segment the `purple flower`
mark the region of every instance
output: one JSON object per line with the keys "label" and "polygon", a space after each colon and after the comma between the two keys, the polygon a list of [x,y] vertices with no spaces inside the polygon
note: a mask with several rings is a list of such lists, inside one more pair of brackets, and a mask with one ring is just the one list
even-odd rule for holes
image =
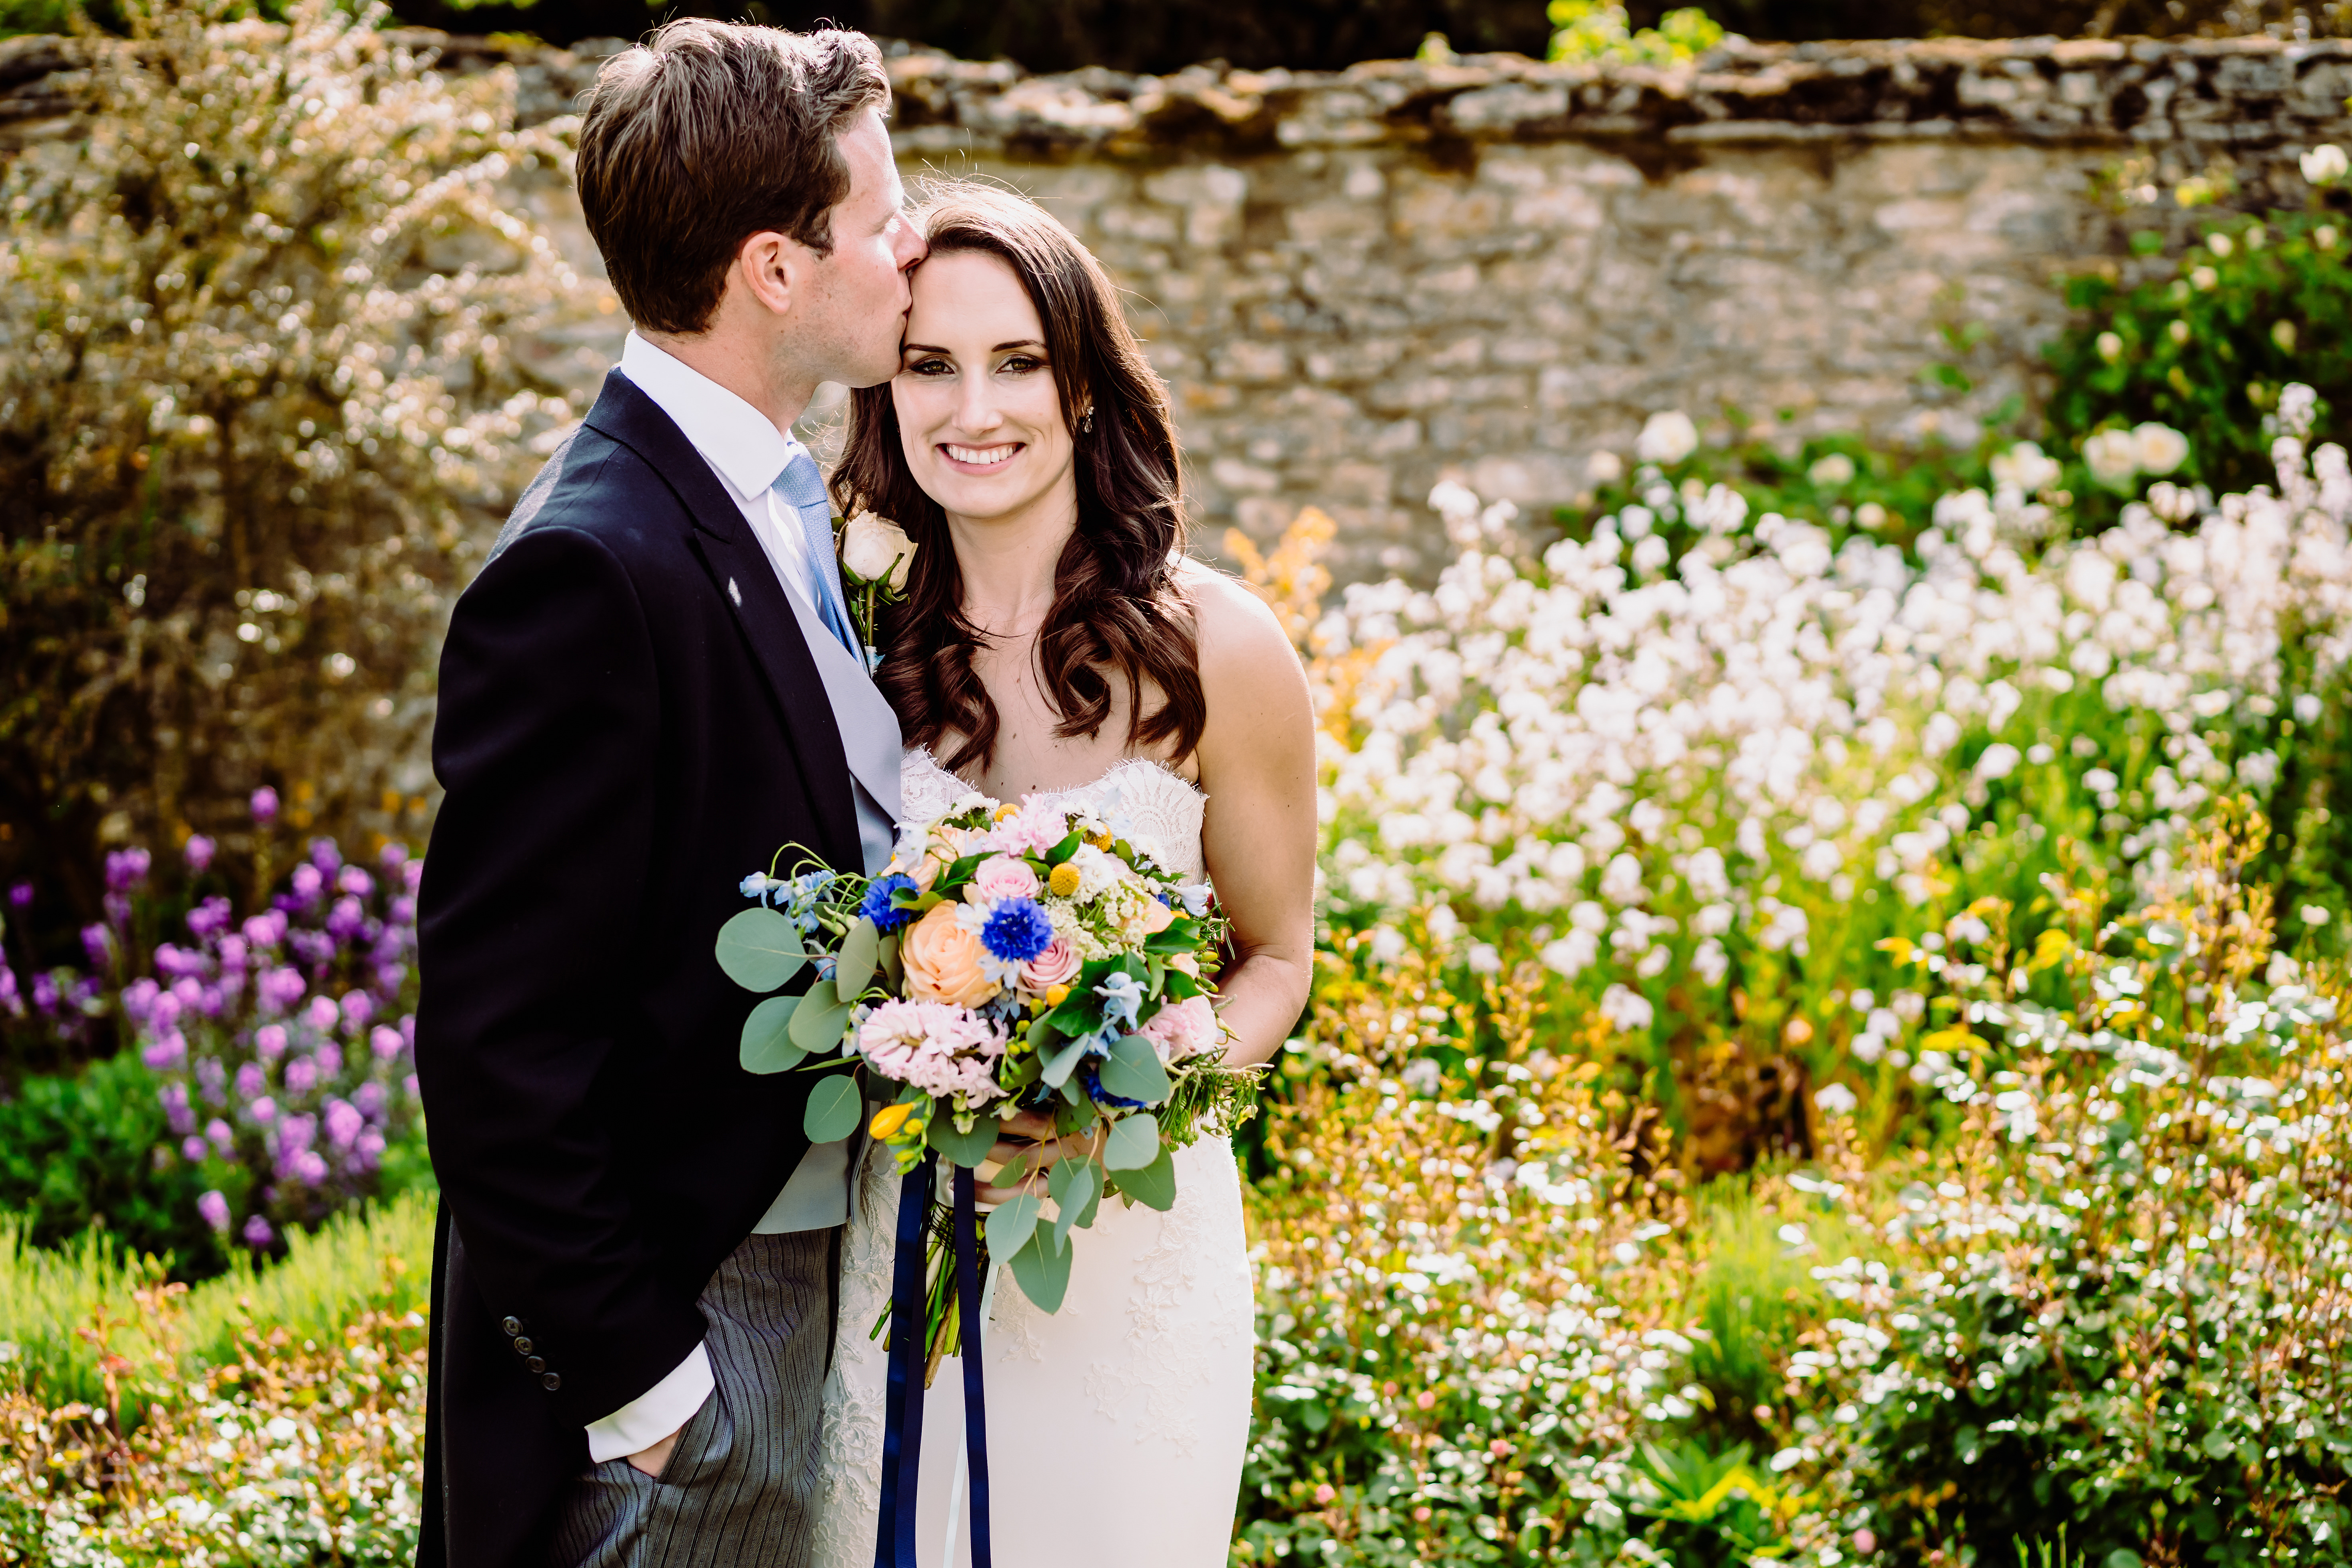
{"label": "purple flower", "polygon": [[247,942],[256,948],[267,949],[275,947],[283,942],[289,925],[284,911],[272,910],[247,919],[242,929]]}
{"label": "purple flower", "polygon": [[327,964],[336,956],[338,946],[337,939],[325,931],[308,930],[296,930],[290,933],[288,943],[298,959],[315,969]]}
{"label": "purple flower", "polygon": [[310,860],[323,875],[333,875],[343,864],[339,847],[333,838],[322,837],[312,840],[310,847]]}
{"label": "purple flower", "polygon": [[184,1010],[184,1005],[173,992],[164,991],[154,996],[149,1005],[146,1023],[151,1030],[159,1035],[172,1028]]}
{"label": "purple flower", "polygon": [[403,1016],[398,1025],[404,1042],[413,1051],[415,1042],[415,1016],[412,1014]]}
{"label": "purple flower", "polygon": [[1015,898],[1001,900],[984,921],[981,933],[982,946],[995,958],[1005,963],[1025,963],[1045,951],[1055,938],[1051,921],[1034,899]]}
{"label": "purple flower", "polygon": [[305,1013],[305,1022],[313,1029],[321,1033],[333,1030],[340,1019],[341,1014],[332,999],[321,994],[313,996]]}
{"label": "purple flower", "polygon": [[195,1062],[194,1074],[203,1098],[209,1106],[221,1107],[226,1104],[226,1070],[223,1063],[215,1058],[207,1057]]}
{"label": "purple flower", "polygon": [[215,1117],[208,1121],[205,1129],[205,1135],[214,1148],[226,1156],[234,1146],[234,1131],[225,1120]]}
{"label": "purple flower", "polygon": [[152,858],[145,848],[135,847],[109,853],[106,859],[105,879],[108,890],[115,892],[127,892],[145,881],[152,865]]}
{"label": "purple flower", "polygon": [[93,923],[81,929],[80,936],[89,963],[93,968],[102,971],[110,967],[113,952],[112,935],[105,924]]}
{"label": "purple flower", "polygon": [[267,1075],[259,1063],[248,1061],[238,1067],[235,1080],[235,1089],[239,1099],[252,1102],[264,1094],[267,1085]]}
{"label": "purple flower", "polygon": [[288,1173],[295,1180],[308,1185],[316,1186],[323,1184],[329,1176],[330,1169],[323,1156],[314,1150],[304,1150],[292,1157],[288,1163]]}
{"label": "purple flower", "polygon": [[208,940],[229,929],[233,922],[231,908],[226,898],[216,896],[206,899],[187,913],[186,923],[191,934],[202,941]]}
{"label": "purple flower", "polygon": [[256,1050],[263,1058],[273,1061],[282,1057],[288,1048],[288,1036],[284,1026],[272,1024],[262,1026],[255,1031],[254,1041]]}
{"label": "purple flower", "polygon": [[341,1075],[343,1065],[342,1052],[332,1040],[321,1042],[315,1049],[313,1058],[320,1073],[329,1079]]}
{"label": "purple flower", "polygon": [[388,1062],[394,1059],[403,1048],[404,1042],[398,1031],[380,1026],[373,1028],[369,1036],[372,1053],[378,1061]]}
{"label": "purple flower", "polygon": [[278,1116],[278,1108],[274,1100],[266,1095],[253,1100],[248,1109],[248,1113],[257,1123],[266,1125],[273,1121]]}
{"label": "purple flower", "polygon": [[181,1150],[183,1157],[193,1165],[202,1163],[209,1152],[208,1145],[203,1138],[192,1133],[184,1140]]}
{"label": "purple flower", "polygon": [[285,1116],[279,1126],[278,1147],[282,1155],[290,1155],[311,1147],[318,1129],[318,1117],[304,1114]]}
{"label": "purple flower", "polygon": [[420,858],[407,861],[403,868],[404,885],[409,893],[415,893],[420,889],[424,868],[424,861]]}
{"label": "purple flower", "polygon": [[373,1171],[379,1163],[385,1146],[384,1135],[373,1128],[369,1128],[360,1134],[354,1149],[354,1163],[361,1171]]}
{"label": "purple flower", "polygon": [[296,866],[290,879],[290,893],[297,908],[306,909],[315,902],[324,885],[324,876],[315,865],[305,863]]}
{"label": "purple flower", "polygon": [[279,799],[275,790],[266,785],[256,790],[250,798],[250,808],[256,822],[267,824],[276,819],[279,809]]}
{"label": "purple flower", "polygon": [[207,967],[205,958],[201,953],[181,948],[170,942],[158,944],[153,958],[155,967],[164,974],[174,978],[202,974]]}
{"label": "purple flower", "polygon": [[121,1005],[125,1016],[135,1022],[142,1023],[148,1020],[161,993],[161,987],[153,978],[142,976],[125,986],[120,995]]}
{"label": "purple flower", "polygon": [[386,1104],[386,1091],[380,1082],[370,1080],[361,1084],[353,1093],[352,1101],[364,1118],[371,1121],[378,1121],[383,1116]]}
{"label": "purple flower", "polygon": [[297,1058],[286,1068],[284,1075],[285,1084],[289,1093],[295,1096],[307,1095],[315,1088],[318,1078],[318,1069],[314,1062],[307,1058]]}
{"label": "purple flower", "polygon": [[200,981],[193,977],[183,977],[171,987],[170,995],[180,1005],[183,1014],[202,1011],[206,988]]}
{"label": "purple flower", "polygon": [[197,1201],[197,1209],[200,1215],[208,1226],[217,1233],[226,1234],[231,1216],[228,1203],[224,1194],[217,1190],[210,1190],[202,1194]]}
{"label": "purple flower", "polygon": [[257,1214],[248,1218],[242,1229],[241,1235],[246,1245],[256,1249],[267,1248],[271,1246],[275,1238],[274,1229],[266,1217]]}
{"label": "purple flower", "polygon": [[281,1012],[290,1009],[307,991],[307,984],[299,972],[290,967],[280,967],[268,972],[261,977],[257,989],[257,996],[265,1010],[270,1012]]}
{"label": "purple flower", "polygon": [[413,895],[404,894],[394,899],[388,907],[389,919],[395,926],[413,926],[416,918],[416,900]]}
{"label": "purple flower", "polygon": [[324,1128],[330,1144],[339,1151],[348,1151],[365,1126],[365,1119],[360,1110],[346,1100],[336,1099],[329,1101],[324,1113]]}
{"label": "purple flower", "polygon": [[421,1102],[421,1088],[418,1076],[412,1072],[404,1079],[404,1088],[412,1101]]}
{"label": "purple flower", "polygon": [[150,1068],[158,1071],[173,1070],[182,1066],[186,1060],[186,1040],[176,1028],[142,1048],[142,1058]]}
{"label": "purple flower", "polygon": [[375,1005],[373,998],[364,991],[355,990],[346,994],[341,1000],[341,1011],[343,1022],[349,1031],[355,1035],[365,1028],[373,1017]]}
{"label": "purple flower", "polygon": [[208,1017],[218,1018],[226,1011],[227,999],[236,988],[233,983],[226,985],[200,985],[196,986],[195,1008]]}
{"label": "purple flower", "polygon": [[213,839],[203,835],[192,835],[183,847],[184,858],[190,870],[200,874],[208,869],[215,854],[216,845]]}
{"label": "purple flower", "polygon": [[408,970],[406,964],[397,962],[388,962],[378,964],[375,973],[377,988],[387,995],[397,994],[406,981]]}
{"label": "purple flower", "polygon": [[374,880],[362,868],[354,865],[344,867],[336,877],[336,887],[346,894],[363,899],[373,891]]}
{"label": "purple flower", "polygon": [[25,1010],[15,972],[4,962],[0,962],[0,1010],[5,1010],[12,1017],[22,1017]]}
{"label": "purple flower", "polygon": [[366,913],[358,898],[347,896],[337,900],[331,910],[325,921],[325,931],[339,941],[348,941],[361,932],[366,924]]}
{"label": "purple flower", "polygon": [[20,911],[30,907],[33,901],[35,891],[33,884],[27,880],[14,885],[10,888],[8,896],[11,906]]}

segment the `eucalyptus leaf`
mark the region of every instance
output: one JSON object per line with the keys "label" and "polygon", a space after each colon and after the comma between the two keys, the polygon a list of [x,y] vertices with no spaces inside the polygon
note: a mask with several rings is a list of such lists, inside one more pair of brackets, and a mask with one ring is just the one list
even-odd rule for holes
{"label": "eucalyptus leaf", "polygon": [[741,1031],[739,1059],[744,1071],[763,1075],[785,1072],[799,1065],[807,1053],[790,1040],[789,1028],[802,998],[792,996],[773,996],[760,1003],[748,1016]]}
{"label": "eucalyptus leaf", "polygon": [[1050,1229],[1041,1226],[1034,1229],[1026,1243],[1005,1260],[1015,1280],[1031,1302],[1046,1314],[1056,1312],[1066,1294],[1073,1255],[1068,1247],[1053,1248]]}
{"label": "eucalyptus leaf", "polygon": [[848,931],[837,954],[835,985],[840,1001],[853,1005],[871,983],[879,963],[880,932],[870,919],[861,917]]}
{"label": "eucalyptus leaf", "polygon": [[815,1053],[838,1048],[851,1011],[850,1005],[831,1000],[827,987],[821,984],[813,988],[791,1018],[790,1032],[792,1042],[805,1051]]}
{"label": "eucalyptus leaf", "polygon": [[1176,1194],[1176,1182],[1171,1152],[1163,1146],[1157,1158],[1149,1166],[1119,1173],[1118,1184],[1121,1191],[1148,1207],[1164,1213],[1172,1207]]}
{"label": "eucalyptus leaf", "polygon": [[856,1130],[863,1116],[863,1100],[852,1073],[839,1073],[820,1079],[812,1089],[804,1112],[803,1125],[806,1136],[813,1144],[834,1142],[847,1137]]}
{"label": "eucalyptus leaf", "polygon": [[895,932],[882,939],[879,948],[879,963],[886,986],[894,992],[899,990],[903,984],[904,967],[900,953],[900,933]]}
{"label": "eucalyptus leaf", "polygon": [[1044,1059],[1043,1080],[1049,1086],[1059,1089],[1066,1083],[1083,1056],[1088,1040],[1083,1037],[1062,1044],[1051,1058]]}
{"label": "eucalyptus leaf", "polygon": [[773,910],[762,907],[741,911],[724,923],[717,938],[716,955],[721,969],[739,985],[756,992],[772,992],[790,981],[806,961],[800,932],[791,921]]}
{"label": "eucalyptus leaf", "polygon": [[1048,1189],[1059,1210],[1053,1226],[1053,1243],[1057,1249],[1066,1247],[1069,1230],[1084,1217],[1091,1217],[1091,1209],[1099,1193],[1098,1180],[1092,1161],[1067,1159],[1057,1162],[1049,1176]]}
{"label": "eucalyptus leaf", "polygon": [[1115,1172],[1136,1170],[1150,1165],[1160,1154],[1160,1140],[1157,1119],[1149,1112],[1135,1112],[1111,1123],[1101,1159],[1105,1169]]}
{"label": "eucalyptus leaf", "polygon": [[1000,1123],[995,1116],[984,1110],[975,1116],[972,1131],[966,1134],[956,1130],[952,1114],[943,1107],[930,1120],[926,1141],[959,1166],[971,1169],[983,1163],[999,1137]]}
{"label": "eucalyptus leaf", "polygon": [[1042,1200],[1034,1194],[1023,1194],[1000,1205],[985,1219],[986,1244],[992,1257],[1003,1258],[1012,1257],[1028,1244],[1037,1228],[1043,1209]]}
{"label": "eucalyptus leaf", "polygon": [[1151,1105],[1167,1100],[1172,1088],[1151,1042],[1139,1035],[1129,1035],[1117,1041],[1099,1069],[1099,1079],[1106,1093]]}

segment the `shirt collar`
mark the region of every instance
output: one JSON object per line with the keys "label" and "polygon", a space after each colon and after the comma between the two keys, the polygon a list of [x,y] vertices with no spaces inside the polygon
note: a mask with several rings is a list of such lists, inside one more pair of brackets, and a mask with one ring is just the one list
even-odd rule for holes
{"label": "shirt collar", "polygon": [[663,410],[742,503],[750,502],[770,488],[802,447],[749,403],[631,331],[625,339],[619,369]]}

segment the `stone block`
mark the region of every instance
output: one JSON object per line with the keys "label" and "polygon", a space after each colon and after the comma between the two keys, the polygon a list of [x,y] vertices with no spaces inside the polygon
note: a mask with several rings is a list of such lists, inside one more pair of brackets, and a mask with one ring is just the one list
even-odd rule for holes
{"label": "stone block", "polygon": [[1223,344],[1213,356],[1213,373],[1219,379],[1241,385],[1265,384],[1283,381],[1290,372],[1290,355],[1280,343],[1241,340]]}

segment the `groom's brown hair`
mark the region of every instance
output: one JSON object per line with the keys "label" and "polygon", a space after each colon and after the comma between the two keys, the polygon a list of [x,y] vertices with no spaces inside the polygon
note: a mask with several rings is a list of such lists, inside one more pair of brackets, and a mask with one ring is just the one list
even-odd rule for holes
{"label": "groom's brown hair", "polygon": [[823,254],[833,248],[828,210],[848,195],[852,177],[835,138],[857,114],[889,103],[889,80],[873,40],[859,32],[828,29],[805,34],[689,17],[660,27],[650,40],[608,59],[591,90],[579,136],[575,179],[584,215],[623,308],[638,327],[682,335],[706,330],[723,293],[726,274],[743,241],[758,232],[780,232]]}

